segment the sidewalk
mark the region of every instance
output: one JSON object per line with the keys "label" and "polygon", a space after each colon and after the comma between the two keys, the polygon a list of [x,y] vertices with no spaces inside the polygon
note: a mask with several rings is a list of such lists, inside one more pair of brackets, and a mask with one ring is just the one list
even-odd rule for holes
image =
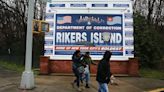
{"label": "sidewalk", "polygon": [[[0,92],[77,92],[77,90],[76,89],[72,87],[71,83],[74,79],[74,77],[72,76],[37,76],[35,79],[36,88],[35,88],[32,90],[27,90],[29,91],[23,90],[18,89],[19,85],[19,82],[15,81],[16,82],[12,81],[13,82],[5,80],[2,78],[0,78],[0,82],[2,83],[2,82],[5,84],[1,85],[0,86]],[[142,90],[138,88],[121,81],[118,81],[119,86],[115,86],[113,85],[109,86],[110,92],[120,92],[121,89],[121,92],[142,92]],[[95,81],[95,77],[91,77],[91,80],[92,82],[90,86],[92,87],[88,89],[84,89],[83,92],[97,92],[98,88],[97,82]],[[17,77],[18,80],[21,77]]]}
{"label": "sidewalk", "polygon": [[[14,73],[16,72],[8,71],[4,70],[0,68],[0,92],[77,92],[77,90],[76,89],[72,87],[71,83],[74,79],[76,77],[72,76],[60,76],[54,75],[56,74],[46,76],[40,75],[36,75],[35,78],[35,82],[36,88],[35,88],[31,90],[22,90],[18,89],[18,88],[20,84],[21,75]],[[164,88],[164,80],[159,80],[143,78],[135,77],[117,77],[118,81],[117,79],[118,86],[114,85],[109,85],[109,91],[112,92],[148,92],[148,90],[150,90],[158,88]],[[96,81],[95,82],[95,77],[91,77],[91,88],[87,89],[84,89],[83,92],[98,92],[98,85]]]}

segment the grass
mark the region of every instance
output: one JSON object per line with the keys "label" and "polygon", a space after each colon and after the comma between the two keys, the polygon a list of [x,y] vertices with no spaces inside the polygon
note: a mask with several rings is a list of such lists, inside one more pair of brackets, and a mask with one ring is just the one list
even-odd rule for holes
{"label": "grass", "polygon": [[151,78],[160,79],[164,79],[164,71],[155,70],[153,69],[140,69],[140,74],[142,77]]}
{"label": "grass", "polygon": [[[11,62],[1,61],[0,62],[0,67],[2,67],[9,70],[15,71],[21,74],[25,69],[23,65],[16,64]],[[33,71],[35,75],[39,74],[39,71],[35,69],[33,69]]]}
{"label": "grass", "polygon": [[19,65],[11,62],[1,61],[0,62],[0,66],[9,70],[12,70],[17,72],[20,73],[24,71],[24,66]]}

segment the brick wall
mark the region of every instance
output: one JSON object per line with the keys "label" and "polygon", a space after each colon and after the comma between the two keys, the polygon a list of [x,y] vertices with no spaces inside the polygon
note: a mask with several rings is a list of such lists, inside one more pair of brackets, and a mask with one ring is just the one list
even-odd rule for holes
{"label": "brick wall", "polygon": [[[129,61],[110,61],[110,63],[111,73],[116,74],[129,74],[133,76],[137,76],[138,74],[138,61],[135,59],[129,59]],[[49,65],[48,67],[50,68],[46,68],[44,69],[49,69],[49,72],[54,73],[72,73],[72,61],[70,60],[49,60]],[[91,65],[91,73],[96,73],[97,71],[97,65]],[[45,65],[41,65],[39,66],[43,66],[41,67],[40,67],[41,69],[39,70],[43,70],[46,71],[43,69],[42,68]],[[43,62],[45,60],[39,60]],[[100,61],[96,61],[97,63]]]}

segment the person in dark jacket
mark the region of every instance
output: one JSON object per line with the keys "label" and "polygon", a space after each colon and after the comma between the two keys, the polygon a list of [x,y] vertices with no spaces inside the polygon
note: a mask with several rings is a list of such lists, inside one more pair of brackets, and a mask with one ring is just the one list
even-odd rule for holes
{"label": "person in dark jacket", "polygon": [[102,60],[100,61],[98,65],[97,72],[96,80],[98,81],[99,87],[98,92],[109,92],[108,88],[108,84],[110,81],[110,75],[111,75],[110,71],[110,67],[109,63],[112,53],[110,51],[106,51],[103,56]]}
{"label": "person in dark jacket", "polygon": [[78,88],[78,89],[76,90],[81,91],[80,86],[80,77],[81,77],[80,73],[78,69],[80,66],[83,66],[81,62],[81,60],[83,56],[83,54],[82,56],[80,50],[76,50],[73,55],[72,58],[73,63],[72,64],[72,68],[74,75],[75,73],[76,78],[72,84],[74,87],[74,84],[75,82]]}

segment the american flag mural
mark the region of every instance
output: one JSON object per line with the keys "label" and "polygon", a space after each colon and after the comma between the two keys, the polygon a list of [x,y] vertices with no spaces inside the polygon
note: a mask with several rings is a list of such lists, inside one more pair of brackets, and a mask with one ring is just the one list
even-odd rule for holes
{"label": "american flag mural", "polygon": [[71,16],[63,16],[61,17],[57,17],[57,24],[60,24],[71,23],[72,19]]}

